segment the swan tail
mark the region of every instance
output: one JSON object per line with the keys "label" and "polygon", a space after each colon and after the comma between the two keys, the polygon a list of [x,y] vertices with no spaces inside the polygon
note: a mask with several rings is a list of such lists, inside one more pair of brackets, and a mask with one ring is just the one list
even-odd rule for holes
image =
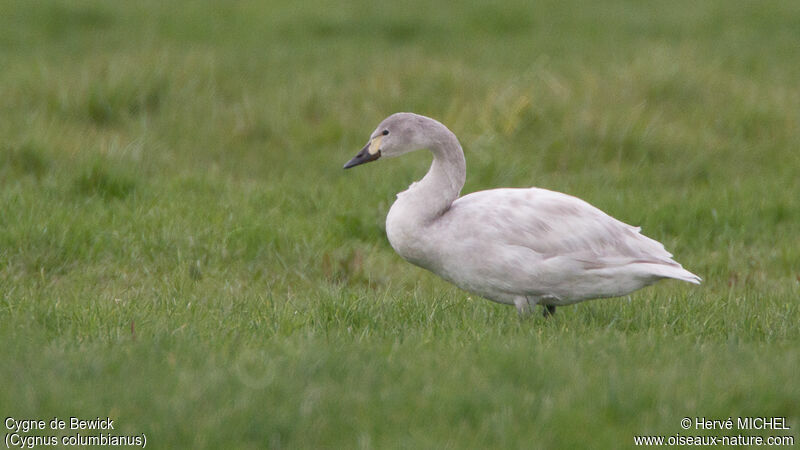
{"label": "swan tail", "polygon": [[650,264],[643,264],[646,268],[647,272],[660,278],[669,278],[684,281],[695,284],[701,284],[702,280],[700,277],[685,269],[683,267],[676,263],[676,265]]}

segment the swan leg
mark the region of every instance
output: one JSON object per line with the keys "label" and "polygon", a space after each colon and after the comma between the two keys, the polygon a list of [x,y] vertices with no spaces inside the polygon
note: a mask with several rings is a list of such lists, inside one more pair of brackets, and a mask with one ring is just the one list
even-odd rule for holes
{"label": "swan leg", "polygon": [[543,305],[543,316],[546,318],[550,317],[554,315],[556,310],[556,306],[554,305]]}
{"label": "swan leg", "polygon": [[533,311],[535,307],[538,303],[538,298],[534,297],[518,296],[520,297],[515,298],[514,303],[520,317],[526,317],[530,315]]}

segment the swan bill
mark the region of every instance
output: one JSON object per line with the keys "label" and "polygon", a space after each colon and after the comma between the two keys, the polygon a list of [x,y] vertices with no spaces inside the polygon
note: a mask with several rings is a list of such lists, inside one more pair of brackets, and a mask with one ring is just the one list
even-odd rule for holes
{"label": "swan bill", "polygon": [[343,168],[346,169],[369,162],[379,159],[381,155],[380,149],[374,150],[372,147],[372,141],[363,148],[358,153],[358,154],[345,164]]}

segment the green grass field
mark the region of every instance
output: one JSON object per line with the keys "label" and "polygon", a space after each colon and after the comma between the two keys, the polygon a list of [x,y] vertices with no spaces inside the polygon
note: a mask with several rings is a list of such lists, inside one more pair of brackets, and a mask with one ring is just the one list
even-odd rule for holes
{"label": "green grass field", "polygon": [[[800,5],[796,1],[546,2],[391,3],[261,2],[45,1],[5,0],[0,8],[0,415],[17,419],[112,417],[117,435],[146,434],[148,448],[611,448],[632,447],[634,434],[730,434],[681,429],[682,417],[783,416],[791,431],[742,434],[800,436]],[[464,193],[497,187],[539,186],[577,195],[665,244],[685,266],[705,279],[701,287],[666,281],[625,298],[600,300],[561,308],[553,319],[519,318],[514,308],[477,298],[400,259],[385,240],[384,219],[395,194],[423,175],[431,159],[425,152],[344,171],[340,167],[361,148],[380,119],[399,110],[437,117],[458,135],[467,155],[468,177]]]}

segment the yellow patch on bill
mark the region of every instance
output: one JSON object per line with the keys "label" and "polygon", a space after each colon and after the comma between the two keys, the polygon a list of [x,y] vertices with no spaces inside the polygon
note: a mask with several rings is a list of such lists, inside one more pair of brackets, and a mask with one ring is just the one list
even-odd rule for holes
{"label": "yellow patch on bill", "polygon": [[383,137],[382,135],[374,138],[370,143],[369,149],[368,150],[369,154],[373,155],[377,153],[380,149],[380,145]]}

